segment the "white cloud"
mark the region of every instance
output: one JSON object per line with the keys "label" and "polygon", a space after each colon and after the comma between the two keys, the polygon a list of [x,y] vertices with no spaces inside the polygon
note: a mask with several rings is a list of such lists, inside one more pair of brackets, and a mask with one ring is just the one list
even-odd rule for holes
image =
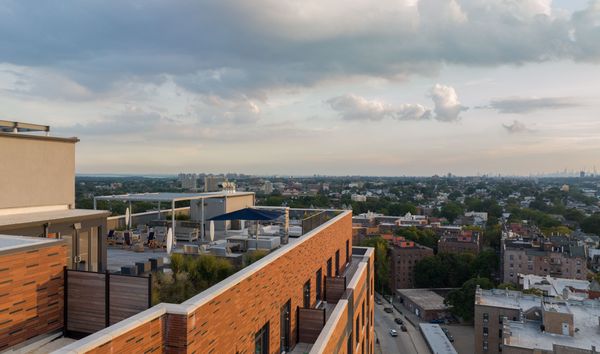
{"label": "white cloud", "polygon": [[462,106],[458,98],[458,95],[453,87],[436,84],[431,90],[430,95],[434,103],[435,119],[446,122],[452,122],[460,120],[460,113],[468,109],[467,107]]}
{"label": "white cloud", "polygon": [[344,119],[349,120],[364,120],[379,121],[385,118],[390,118],[398,120],[423,120],[432,118],[444,122],[452,122],[460,120],[460,113],[468,108],[461,105],[455,90],[453,87],[437,84],[430,90],[429,97],[433,100],[434,106],[433,110],[420,104],[402,104],[397,106],[378,100],[370,100],[363,97],[352,94],[334,97],[325,102]]}

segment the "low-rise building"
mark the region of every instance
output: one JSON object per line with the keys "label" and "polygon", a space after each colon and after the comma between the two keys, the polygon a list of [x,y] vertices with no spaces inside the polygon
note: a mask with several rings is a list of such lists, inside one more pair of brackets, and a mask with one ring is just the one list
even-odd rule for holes
{"label": "low-rise building", "polygon": [[443,319],[448,315],[449,310],[448,306],[444,304],[444,298],[440,295],[430,289],[396,289],[396,295],[400,303],[407,309],[421,319],[425,321],[429,321]]}
{"label": "low-rise building", "polygon": [[475,300],[475,353],[507,353],[512,354],[533,353],[562,353],[572,354],[597,353],[596,348],[600,348],[600,303],[596,300],[566,300],[562,301],[529,295],[525,295],[518,291],[498,290],[485,290],[477,289]]}

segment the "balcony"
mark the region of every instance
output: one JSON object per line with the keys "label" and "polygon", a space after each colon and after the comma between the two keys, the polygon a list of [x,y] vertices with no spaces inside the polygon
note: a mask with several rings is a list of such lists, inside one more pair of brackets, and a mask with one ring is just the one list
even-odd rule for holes
{"label": "balcony", "polygon": [[[332,329],[338,325],[341,315],[347,310],[349,319],[354,317],[354,311],[358,311],[361,303],[354,295],[364,293],[369,299],[371,295],[370,280],[364,282],[365,291],[363,292],[356,288],[358,281],[365,272],[369,273],[368,268],[368,262],[374,251],[365,248],[353,247],[353,254],[350,262],[340,276],[326,277],[325,286],[325,300],[314,309],[300,308],[298,315],[298,327],[299,341],[291,352],[295,354],[305,353],[320,352],[331,338]],[[349,306],[354,305],[355,309]]]}

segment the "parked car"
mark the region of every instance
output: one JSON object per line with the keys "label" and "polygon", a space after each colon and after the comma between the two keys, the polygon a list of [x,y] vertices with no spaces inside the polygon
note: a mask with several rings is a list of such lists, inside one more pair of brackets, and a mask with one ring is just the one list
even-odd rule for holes
{"label": "parked car", "polygon": [[454,339],[452,335],[448,333],[447,335],[447,339],[448,338],[450,342],[454,342]]}
{"label": "parked car", "polygon": [[434,319],[429,321],[431,322],[429,323],[436,324],[443,324],[444,322],[444,320],[442,319]]}
{"label": "parked car", "polygon": [[402,319],[398,318],[394,318],[396,319],[394,320],[397,324],[402,325],[403,323]]}
{"label": "parked car", "polygon": [[396,337],[398,336],[398,332],[394,329],[390,329],[390,331],[389,332],[392,337]]}
{"label": "parked car", "polygon": [[405,325],[401,325],[401,329],[403,332],[407,332],[407,329]]}
{"label": "parked car", "polygon": [[447,335],[450,333],[448,329],[449,328],[441,327],[442,331]]}
{"label": "parked car", "polygon": [[390,307],[386,307],[385,309],[384,307],[384,311],[387,313],[393,313],[393,309]]}
{"label": "parked car", "polygon": [[383,302],[379,299],[377,299],[375,300],[376,304],[381,305],[382,303]]}

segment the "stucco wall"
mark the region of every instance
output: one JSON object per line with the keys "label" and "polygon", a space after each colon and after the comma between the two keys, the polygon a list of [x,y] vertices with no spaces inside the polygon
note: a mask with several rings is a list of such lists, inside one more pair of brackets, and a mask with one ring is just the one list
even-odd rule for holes
{"label": "stucco wall", "polygon": [[17,137],[13,134],[0,133],[0,196],[0,209],[39,206],[66,205],[74,205],[75,173],[75,141],[69,141],[65,139],[54,139],[41,137],[31,138]]}

